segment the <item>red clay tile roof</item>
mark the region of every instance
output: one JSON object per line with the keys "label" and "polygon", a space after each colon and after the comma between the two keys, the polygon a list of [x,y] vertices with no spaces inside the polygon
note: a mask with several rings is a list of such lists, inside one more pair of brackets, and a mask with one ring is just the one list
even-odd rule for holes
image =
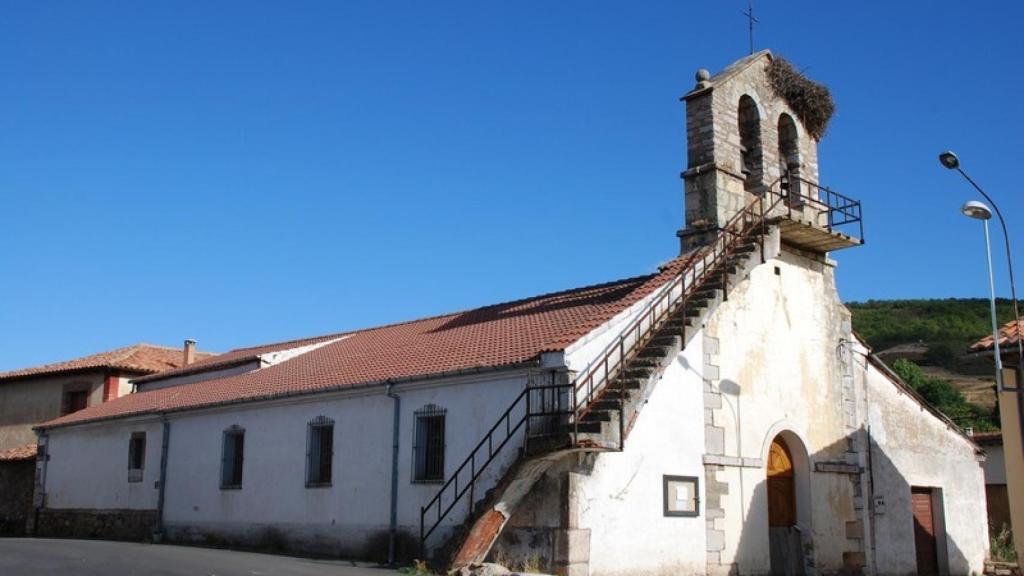
{"label": "red clay tile roof", "polygon": [[145,383],[185,375],[212,371],[258,360],[262,354],[313,344],[341,336],[341,333],[321,336],[237,349],[221,354],[198,359],[191,364],[132,379],[133,383]]}
{"label": "red clay tile roof", "polygon": [[[183,361],[183,350],[146,344],[136,344],[67,361],[0,373],[0,381],[22,379],[30,377],[61,374],[93,370],[110,369],[149,374],[181,366]],[[205,352],[197,352],[195,357],[204,359],[215,355]]]}
{"label": "red clay tile roof", "polygon": [[[999,333],[999,343],[1001,347],[1006,347],[1010,345],[1016,345],[1021,336],[1022,331],[1024,331],[1024,318],[1014,321],[1010,321],[1002,326]],[[970,352],[981,352],[991,350],[994,348],[992,335],[988,335],[971,346]]]}
{"label": "red clay tile roof", "polygon": [[537,360],[542,352],[560,351],[655,290],[680,272],[686,257],[678,257],[654,274],[424,319],[341,334],[230,352],[223,357],[243,356],[257,350],[283,349],[317,341],[330,343],[279,364],[232,376],[132,394],[81,410],[39,426],[50,427],[127,416],[185,410],[244,401],[261,400],[395,380],[433,376],[469,370],[513,366]]}
{"label": "red clay tile roof", "polygon": [[14,461],[29,460],[36,457],[37,449],[37,444],[29,444],[21,447],[0,451],[0,461]]}
{"label": "red clay tile roof", "polygon": [[977,444],[984,445],[1002,445],[1002,431],[997,431],[995,432],[976,432],[971,437]]}

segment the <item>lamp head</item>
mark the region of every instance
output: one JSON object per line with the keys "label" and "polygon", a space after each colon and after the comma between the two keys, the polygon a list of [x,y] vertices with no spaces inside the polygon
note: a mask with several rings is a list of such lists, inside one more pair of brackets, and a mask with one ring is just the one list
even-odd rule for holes
{"label": "lamp head", "polygon": [[945,151],[939,155],[939,159],[943,166],[949,169],[955,169],[959,168],[960,163],[958,158],[956,154],[951,151]]}
{"label": "lamp head", "polygon": [[962,214],[973,219],[984,220],[989,220],[992,216],[992,212],[988,206],[981,202],[972,200],[965,203],[961,209]]}

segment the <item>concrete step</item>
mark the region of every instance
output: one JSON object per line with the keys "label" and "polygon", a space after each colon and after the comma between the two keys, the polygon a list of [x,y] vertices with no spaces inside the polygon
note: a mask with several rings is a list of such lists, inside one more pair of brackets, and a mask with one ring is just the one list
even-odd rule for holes
{"label": "concrete step", "polygon": [[656,346],[648,345],[638,353],[638,357],[649,358],[663,358],[668,355],[671,350],[669,346]]}
{"label": "concrete step", "polygon": [[609,384],[609,391],[613,391],[617,394],[620,389],[633,390],[639,390],[646,381],[646,379],[632,378],[616,378],[613,382]]}
{"label": "concrete step", "polygon": [[[615,411],[619,410],[622,404],[621,400],[616,393],[616,395],[609,394],[602,398],[594,401],[591,405],[591,410],[606,410]],[[628,395],[627,400],[628,402]]]}
{"label": "concrete step", "polygon": [[630,369],[651,368],[652,371],[660,366],[661,362],[656,358],[642,357],[638,357],[630,361],[627,365],[627,370]]}
{"label": "concrete step", "polygon": [[583,418],[583,422],[610,422],[618,419],[618,410],[613,411],[609,410],[597,410],[592,408]]}
{"label": "concrete step", "polygon": [[676,336],[672,335],[660,335],[656,334],[654,338],[653,338],[648,342],[647,346],[666,347],[671,347],[677,344]]}
{"label": "concrete step", "polygon": [[624,378],[639,378],[643,379],[648,378],[655,372],[656,366],[643,366],[635,367],[630,365],[620,373],[620,376]]}

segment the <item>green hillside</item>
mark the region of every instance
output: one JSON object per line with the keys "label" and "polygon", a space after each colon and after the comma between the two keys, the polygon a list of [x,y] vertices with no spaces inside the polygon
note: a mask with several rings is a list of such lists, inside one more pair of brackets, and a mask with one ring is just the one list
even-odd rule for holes
{"label": "green hillside", "polygon": [[[921,343],[937,353],[932,361],[941,361],[943,356],[959,355],[965,352],[969,346],[985,335],[991,333],[989,303],[988,299],[938,299],[934,300],[874,300],[846,303],[852,313],[854,330],[877,352],[902,344]],[[997,299],[997,315],[1000,325],[1013,319],[1012,306],[1010,299]]]}
{"label": "green hillside", "polygon": [[[897,300],[857,302],[847,304],[852,314],[854,330],[913,388],[962,427],[982,431],[997,429],[998,424],[992,389],[992,362],[990,358],[972,356],[966,353],[971,344],[991,332],[989,301],[985,299],[944,299],[940,300]],[[1000,325],[1013,319],[1011,300],[1006,299],[997,300],[997,314]]]}

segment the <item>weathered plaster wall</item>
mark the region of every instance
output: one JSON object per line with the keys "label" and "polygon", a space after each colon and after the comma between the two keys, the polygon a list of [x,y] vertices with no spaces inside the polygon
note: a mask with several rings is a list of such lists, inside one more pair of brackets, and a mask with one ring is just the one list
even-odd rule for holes
{"label": "weathered plaster wall", "polygon": [[578,528],[590,530],[589,562],[591,575],[679,574],[702,573],[705,565],[703,545],[705,534],[705,518],[703,512],[697,517],[666,517],[663,513],[663,475],[698,477],[703,490],[703,390],[700,370],[703,352],[701,334],[696,334],[685,349],[676,357],[654,389],[621,453],[606,453],[595,456],[591,470],[576,473],[572,506],[578,519]]}
{"label": "weathered plaster wall", "polygon": [[706,336],[717,339],[718,380],[711,383],[712,390],[720,393],[721,407],[712,406],[713,424],[722,437],[717,446],[709,441],[708,453],[747,459],[742,466],[727,464],[714,476],[727,486],[723,499],[724,517],[715,523],[726,535],[719,554],[722,566],[737,565],[742,574],[766,573],[770,564],[764,460],[773,437],[787,431],[791,450],[804,453],[809,462],[803,472],[810,484],[798,492],[798,524],[815,548],[807,557],[822,572],[841,571],[846,548],[846,523],[855,521],[853,485],[848,475],[813,473],[813,462],[846,461],[848,431],[844,419],[844,401],[837,350],[845,334],[847,314],[837,298],[831,264],[785,250],[779,257],[754,269],[749,278],[730,291],[729,299],[713,314],[706,326]]}
{"label": "weathered plaster wall", "polygon": [[[157,503],[162,427],[158,418],[153,417],[142,420],[122,421],[54,429],[48,432],[47,445],[49,459],[46,465],[45,481],[46,507],[52,509],[157,509]],[[142,482],[128,482],[129,439],[134,432],[146,432],[145,462]]]}
{"label": "weathered plaster wall", "polygon": [[985,492],[983,468],[974,445],[947,424],[922,407],[916,399],[899,388],[873,366],[868,365],[866,382],[869,405],[868,425],[871,439],[874,491],[885,511],[875,515],[875,538],[877,570],[879,574],[907,574],[916,572],[911,493],[911,486],[936,488],[940,491],[940,507],[935,510],[945,527],[946,539],[939,542],[939,567],[947,566],[949,574],[981,573],[988,546],[986,516],[983,511]]}
{"label": "weathered plaster wall", "polygon": [[59,417],[61,413],[65,386],[81,386],[90,390],[89,405],[102,403],[105,380],[103,372],[96,372],[64,376],[52,376],[0,383],[0,451],[35,443],[36,436],[32,429],[36,424]]}

